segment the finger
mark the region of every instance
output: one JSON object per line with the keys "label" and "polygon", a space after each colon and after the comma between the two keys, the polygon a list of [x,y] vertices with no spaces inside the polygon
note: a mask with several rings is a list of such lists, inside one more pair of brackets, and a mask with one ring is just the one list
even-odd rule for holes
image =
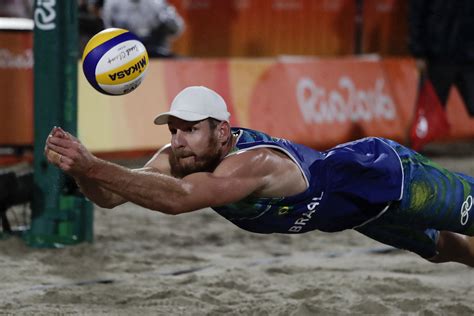
{"label": "finger", "polygon": [[52,150],[49,150],[47,158],[50,163],[55,165],[65,172],[69,172],[70,171],[73,164],[73,160],[56,152]]}
{"label": "finger", "polygon": [[73,160],[66,156],[61,156],[59,160],[59,165],[58,165],[62,170],[66,172],[70,171],[73,165]]}
{"label": "finger", "polygon": [[65,137],[66,137],[72,140],[77,141],[79,140],[75,137],[75,136],[68,132],[65,132]]}
{"label": "finger", "polygon": [[53,138],[53,136],[51,136],[47,138],[45,145],[45,149],[46,151],[51,148],[52,143],[51,141]]}
{"label": "finger", "polygon": [[46,156],[47,156],[49,148],[48,145],[49,140],[53,137],[53,136],[58,135],[58,127],[54,126],[46,139],[44,150],[45,157]]}
{"label": "finger", "polygon": [[49,150],[50,149],[48,139],[45,144],[44,151],[44,153],[46,156]]}
{"label": "finger", "polygon": [[59,131],[59,128],[56,126],[54,126],[51,131],[50,134],[53,135]]}
{"label": "finger", "polygon": [[52,137],[54,136],[52,136],[53,130],[48,136],[45,142],[44,153],[46,156],[47,154],[47,153],[49,149],[49,142]]}
{"label": "finger", "polygon": [[56,130],[52,135],[53,137],[57,137],[61,138],[64,137],[64,133],[60,132],[62,131]]}
{"label": "finger", "polygon": [[63,137],[64,133],[60,127],[54,126],[51,132],[50,131],[50,136],[59,137]]}
{"label": "finger", "polygon": [[67,138],[55,137],[50,137],[47,142],[48,146],[54,145],[65,148],[69,148],[74,147],[74,141],[71,140]]}
{"label": "finger", "polygon": [[69,167],[75,162],[70,158],[66,156],[62,155],[61,155],[60,160],[61,167]]}
{"label": "finger", "polygon": [[54,126],[49,135],[47,136],[52,137],[65,137],[66,133],[61,127]]}
{"label": "finger", "polygon": [[60,128],[58,128],[55,133],[55,136],[62,138],[68,137],[67,136],[65,131],[64,131]]}
{"label": "finger", "polygon": [[65,137],[67,138],[70,134],[64,130],[60,127],[57,128],[57,132],[60,136],[61,134],[61,137]]}
{"label": "finger", "polygon": [[68,156],[68,158],[71,154],[70,150],[68,149],[71,147],[64,147],[56,145],[52,143],[48,145],[49,149],[55,152],[64,156]]}
{"label": "finger", "polygon": [[57,152],[53,150],[49,150],[47,154],[47,158],[49,162],[53,164],[58,165],[62,162],[62,155]]}
{"label": "finger", "polygon": [[72,135],[72,134],[64,130],[60,127],[57,127],[56,131],[54,135],[55,136],[57,136],[61,138],[67,138],[72,140],[76,140],[77,142],[77,138]]}

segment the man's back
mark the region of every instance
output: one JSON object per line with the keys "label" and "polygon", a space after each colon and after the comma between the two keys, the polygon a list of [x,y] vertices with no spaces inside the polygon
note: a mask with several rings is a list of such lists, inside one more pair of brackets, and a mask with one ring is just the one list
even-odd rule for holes
{"label": "man's back", "polygon": [[283,153],[297,165],[306,182],[306,189],[294,195],[270,196],[272,197],[251,195],[238,202],[212,208],[241,228],[258,233],[300,233],[316,229],[327,231],[338,231],[359,225],[380,213],[391,202],[401,199],[403,173],[400,160],[394,149],[385,140],[377,138],[369,138],[341,145],[325,152],[320,152],[284,139],[275,138],[257,131],[246,129],[232,129],[240,136],[227,157],[267,147]]}

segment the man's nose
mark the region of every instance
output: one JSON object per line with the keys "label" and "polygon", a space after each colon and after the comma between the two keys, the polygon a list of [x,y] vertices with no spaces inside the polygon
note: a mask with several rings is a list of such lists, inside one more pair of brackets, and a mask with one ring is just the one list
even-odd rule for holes
{"label": "man's nose", "polygon": [[185,140],[184,136],[182,131],[179,130],[178,129],[173,137],[172,141],[173,147],[184,147],[186,143]]}

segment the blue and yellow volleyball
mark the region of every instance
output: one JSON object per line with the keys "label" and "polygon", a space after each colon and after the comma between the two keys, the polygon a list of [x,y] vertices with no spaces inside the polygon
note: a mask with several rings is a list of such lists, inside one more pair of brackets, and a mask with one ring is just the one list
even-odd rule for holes
{"label": "blue and yellow volleyball", "polygon": [[129,31],[124,29],[114,28],[109,28],[98,33],[91,38],[85,47],[82,60],[83,62],[83,71],[89,83],[98,91],[104,94],[111,95],[124,95],[136,89],[141,83],[145,76],[149,62],[148,55],[145,47],[138,37]]}

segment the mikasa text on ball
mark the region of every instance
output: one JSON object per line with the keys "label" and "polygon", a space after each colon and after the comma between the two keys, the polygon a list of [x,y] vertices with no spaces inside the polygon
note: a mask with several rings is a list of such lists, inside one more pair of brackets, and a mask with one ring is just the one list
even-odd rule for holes
{"label": "mikasa text on ball", "polygon": [[137,36],[125,29],[109,28],[98,33],[89,40],[84,50],[83,57],[83,69],[85,76],[90,84],[99,92],[110,95],[122,95],[130,92],[137,88],[143,80],[146,73],[149,61],[147,52],[144,46],[137,37]]}

